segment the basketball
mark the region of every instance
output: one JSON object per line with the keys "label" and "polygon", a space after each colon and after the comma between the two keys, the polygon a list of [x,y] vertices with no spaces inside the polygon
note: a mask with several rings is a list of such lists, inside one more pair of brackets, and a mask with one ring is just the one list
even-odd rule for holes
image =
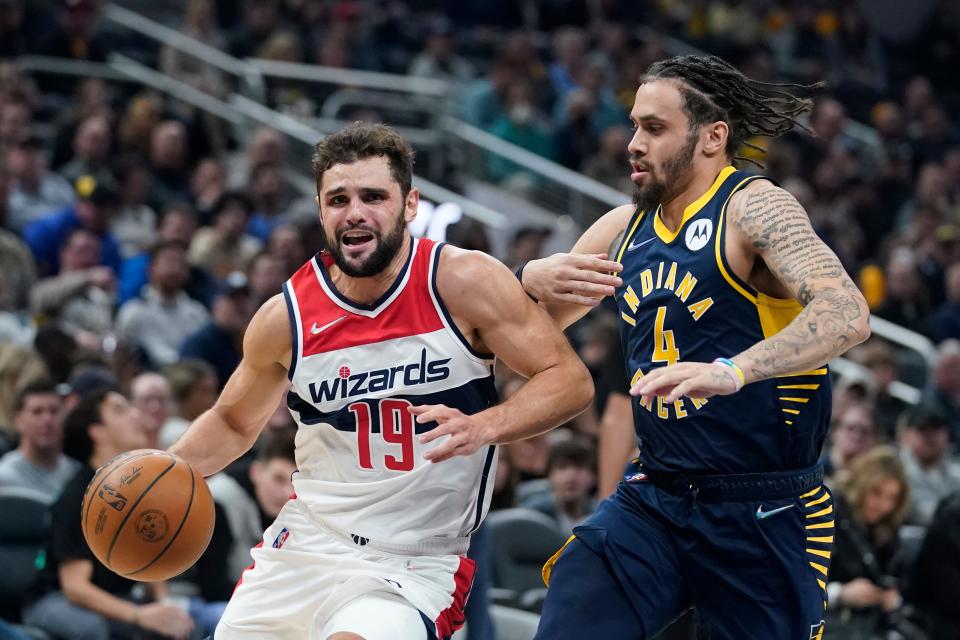
{"label": "basketball", "polygon": [[163,451],[144,449],[127,452],[116,457],[99,469],[86,490],[81,514],[83,534],[89,547],[100,562],[119,575],[136,581],[160,581],[179,575],[195,563],[209,544],[214,526],[214,502],[203,476],[179,457]]}

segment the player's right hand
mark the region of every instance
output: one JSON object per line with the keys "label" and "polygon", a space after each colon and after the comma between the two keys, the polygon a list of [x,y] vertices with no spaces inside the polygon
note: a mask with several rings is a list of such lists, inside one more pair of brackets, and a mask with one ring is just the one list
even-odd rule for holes
{"label": "player's right hand", "polygon": [[593,307],[598,306],[604,297],[614,295],[616,287],[623,283],[616,274],[622,270],[622,265],[616,262],[607,260],[607,254],[582,254],[558,253],[542,259],[530,261],[524,268],[522,275],[522,285],[527,292],[541,302],[559,304],[572,304]]}
{"label": "player's right hand", "polygon": [[436,420],[437,426],[419,437],[420,444],[427,444],[445,435],[450,435],[449,439],[439,444],[426,452],[423,457],[434,464],[458,455],[468,456],[473,454],[483,446],[492,442],[492,436],[484,425],[473,416],[465,414],[458,410],[444,405],[418,405],[408,407],[409,412],[414,415],[417,423],[422,424]]}
{"label": "player's right hand", "polygon": [[142,628],[176,640],[187,640],[190,636],[194,625],[193,621],[187,613],[177,607],[157,602],[139,606],[137,613],[137,624]]}

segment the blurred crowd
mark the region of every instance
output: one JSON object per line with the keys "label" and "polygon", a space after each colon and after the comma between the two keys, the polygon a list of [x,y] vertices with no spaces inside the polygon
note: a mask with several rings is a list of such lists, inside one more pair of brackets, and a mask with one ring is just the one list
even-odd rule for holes
{"label": "blurred crowd", "polygon": [[[836,385],[833,422],[824,457],[836,501],[836,545],[829,582],[831,638],[960,638],[960,615],[947,594],[960,593],[960,142],[958,122],[950,116],[960,104],[960,6],[951,2],[853,2],[541,0],[535,1],[186,0],[175,4],[180,30],[234,55],[445,79],[457,87],[457,115],[467,123],[628,193],[626,116],[642,70],[682,42],[724,56],[754,78],[770,82],[829,83],[813,91],[809,130],[778,141],[756,141],[768,151],[743,153],[803,203],[816,229],[856,278],[876,315],[923,335],[934,345],[934,362],[877,337],[848,355],[861,369]],[[240,359],[243,332],[253,313],[322,243],[314,202],[291,187],[284,172],[288,151],[284,137],[266,126],[238,135],[181,103],[127,83],[23,72],[15,60],[29,53],[100,62],[118,48],[207,93],[222,96],[230,84],[217,70],[174,50],[130,42],[103,28],[96,0],[0,1],[0,489],[38,491],[59,527],[75,513],[77,494],[68,490],[106,454],[144,446],[166,448],[209,406]],[[615,317],[601,308],[570,335],[599,385],[596,406],[572,423],[545,435],[501,448],[493,508],[547,526],[560,541],[610,492],[634,442]],[[261,534],[290,492],[293,423],[281,404],[252,453],[209,481],[218,505],[218,532],[201,568],[178,583],[146,594],[95,572],[85,581],[144,608],[135,619],[89,622],[90,638],[141,637],[164,630],[157,620],[189,612],[197,635],[211,625]],[[5,603],[1,615],[74,639],[54,622],[78,620],[75,585],[64,585],[55,567],[80,552],[63,536],[52,536],[37,561],[37,581],[20,601]],[[508,581],[510,545],[494,525],[483,531],[471,637],[492,638],[482,610],[490,586],[494,601],[535,610],[539,601]],[[320,97],[291,82],[270,85],[270,105],[296,115],[316,114]],[[542,255],[550,229],[517,229],[501,258],[511,266]],[[485,178],[509,190],[534,178],[501,157],[484,166]],[[492,245],[482,224],[464,221],[448,229],[448,240],[485,251]],[[504,398],[521,383],[506,370],[497,377]],[[919,401],[902,392],[903,383],[919,390]],[[545,558],[525,558],[531,572]]]}

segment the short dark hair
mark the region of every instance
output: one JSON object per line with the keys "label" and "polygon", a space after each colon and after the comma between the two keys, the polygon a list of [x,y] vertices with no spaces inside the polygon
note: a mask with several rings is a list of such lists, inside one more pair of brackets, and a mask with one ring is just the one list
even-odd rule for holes
{"label": "short dark hair", "polygon": [[551,446],[548,456],[547,469],[548,474],[556,468],[564,466],[573,466],[595,470],[596,466],[596,461],[593,450],[586,445],[575,439],[566,439]]}
{"label": "short dark hair", "polygon": [[174,240],[165,240],[157,243],[150,249],[149,256],[150,265],[154,262],[157,256],[165,250],[176,250],[186,254],[189,248],[184,243]]}
{"label": "short dark hair", "polygon": [[239,205],[245,212],[248,218],[254,211],[254,204],[250,197],[242,191],[236,190],[234,191],[228,191],[222,194],[216,201],[211,210],[210,217],[215,218],[230,205],[235,204]]}
{"label": "short dark hair", "polygon": [[384,156],[388,159],[393,177],[400,186],[402,194],[405,198],[411,188],[415,152],[410,144],[394,129],[385,125],[358,121],[351,124],[342,130],[326,137],[315,145],[312,162],[318,193],[324,173],[336,164],[350,164],[367,158]]}
{"label": "short dark hair", "polygon": [[265,439],[257,454],[257,461],[264,464],[275,459],[282,459],[295,463],[295,437],[294,433],[287,431],[278,431],[274,432],[270,432]]}
{"label": "short dark hair", "polygon": [[208,362],[195,358],[185,358],[168,366],[163,372],[170,386],[174,400],[178,403],[184,402],[190,395],[194,386],[207,376],[219,380],[216,370]]}
{"label": "short dark hair", "polygon": [[63,450],[64,454],[87,465],[93,451],[93,442],[89,434],[89,428],[93,425],[103,422],[101,407],[108,394],[117,390],[110,386],[102,386],[83,395],[75,406],[67,415],[64,421],[64,429]]}
{"label": "short dark hair", "polygon": [[13,409],[15,413],[21,411],[25,406],[27,401],[31,396],[40,395],[47,395],[54,394],[59,396],[55,383],[49,379],[43,378],[34,381],[26,385],[17,393]]}

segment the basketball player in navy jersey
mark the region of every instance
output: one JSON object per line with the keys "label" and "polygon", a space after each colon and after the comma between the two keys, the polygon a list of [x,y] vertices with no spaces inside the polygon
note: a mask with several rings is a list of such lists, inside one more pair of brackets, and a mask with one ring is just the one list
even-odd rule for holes
{"label": "basketball player in navy jersey", "polygon": [[753,136],[776,137],[794,128],[809,104],[783,87],[753,81],[717,57],[684,56],[654,63],[643,78],[629,116],[636,130],[629,144],[635,204],[611,210],[583,234],[570,254],[531,262],[520,273],[527,292],[544,302],[561,326],[574,322],[605,296],[615,294],[640,450],[613,497],[605,502],[543,569],[549,588],[537,637],[543,640],[595,638],[650,639],[692,605],[710,639],[821,640],[834,524],[831,498],[818,459],[831,414],[827,362],[869,337],[868,306],[832,251],[817,237],[802,206],[789,194],[765,178],[734,169],[734,154]]}
{"label": "basketball player in navy jersey", "polygon": [[[311,259],[258,311],[244,337],[244,357],[213,408],[198,418],[172,449],[206,476],[219,471],[251,447],[283,394],[297,424],[295,491],[252,554],[255,564],[244,574],[216,630],[216,640],[375,640],[447,638],[464,623],[463,611],[475,567],[465,552],[489,505],[495,471],[495,445],[541,433],[579,414],[593,398],[589,374],[547,314],[531,302],[508,269],[488,255],[411,237],[406,227],[417,213],[419,193],[411,185],[413,150],[395,131],[385,126],[356,123],[318,143],[314,156],[320,217],[329,250]],[[508,401],[497,405],[492,377],[495,355],[528,380]]]}

